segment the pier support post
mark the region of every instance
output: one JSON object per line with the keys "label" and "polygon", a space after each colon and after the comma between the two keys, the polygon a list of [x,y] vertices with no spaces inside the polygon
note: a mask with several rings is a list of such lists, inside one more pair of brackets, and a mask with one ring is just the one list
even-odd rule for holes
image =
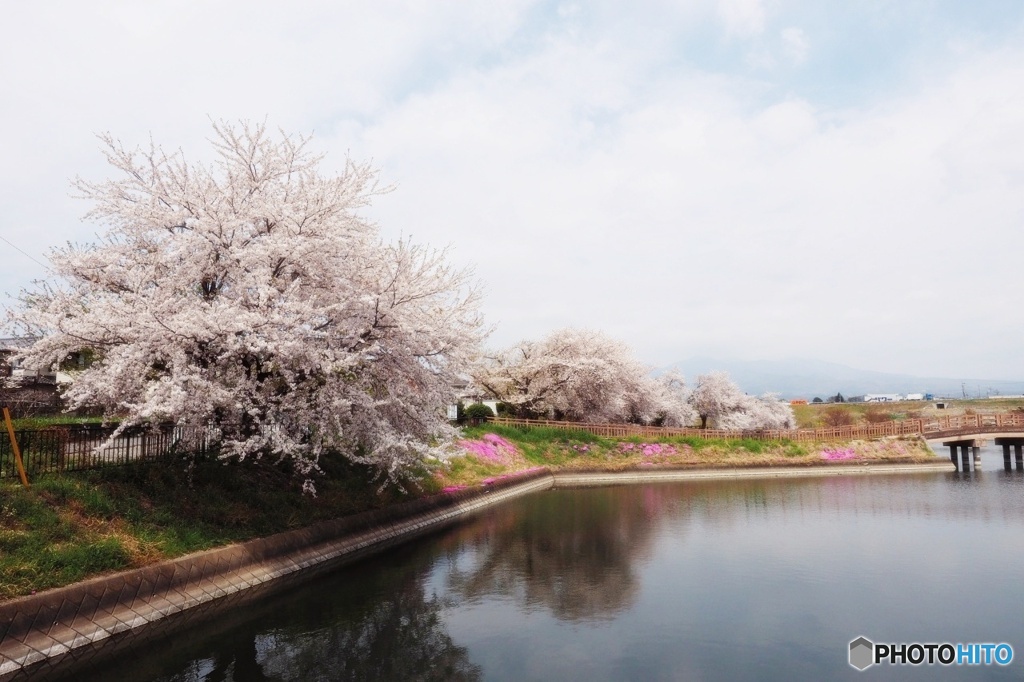
{"label": "pier support post", "polygon": [[1024,471],[1024,436],[1013,436],[1011,437],[999,437],[995,438],[995,444],[1003,447],[1004,463],[1004,467],[1006,471],[1010,471],[1010,446],[1013,446],[1014,453],[1015,457],[1016,471],[1020,472]]}
{"label": "pier support post", "polygon": [[[974,470],[978,471],[981,467],[981,448],[986,442],[980,438],[964,438],[957,440],[945,440],[941,443],[949,448],[949,461],[960,471],[971,471],[971,461],[974,460]],[[1019,441],[1024,446],[1024,436]],[[963,466],[956,467],[957,463]],[[955,455],[959,452],[959,458]],[[998,444],[998,438],[995,443]]]}
{"label": "pier support post", "polygon": [[[980,450],[984,443],[982,439],[973,438],[948,441],[944,441],[943,445],[950,448],[950,457],[951,461],[957,469],[964,472],[969,472],[972,468],[971,463],[973,459],[973,467],[975,471],[979,470],[981,461]],[[1020,438],[1020,443],[1024,446],[1024,438]],[[1003,451],[1008,454],[1008,449]]]}

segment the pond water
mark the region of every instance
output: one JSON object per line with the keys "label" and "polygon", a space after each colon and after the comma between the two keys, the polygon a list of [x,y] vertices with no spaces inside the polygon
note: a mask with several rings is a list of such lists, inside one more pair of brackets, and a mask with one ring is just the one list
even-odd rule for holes
{"label": "pond water", "polygon": [[[75,679],[188,680],[638,680],[1013,679],[1024,679],[1024,474],[1002,472],[1002,456],[993,448],[983,452],[983,469],[977,472],[670,483],[540,492],[481,513],[462,523],[155,645],[149,651]],[[860,673],[847,664],[849,642],[860,634],[875,642],[1008,642],[1015,650],[1010,666],[876,666]]]}

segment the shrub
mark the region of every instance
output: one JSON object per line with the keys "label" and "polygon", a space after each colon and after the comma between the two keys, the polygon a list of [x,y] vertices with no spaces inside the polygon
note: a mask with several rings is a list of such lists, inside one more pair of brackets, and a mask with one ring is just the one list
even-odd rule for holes
{"label": "shrub", "polygon": [[841,407],[834,406],[825,409],[822,413],[821,418],[822,423],[826,426],[832,427],[847,426],[852,425],[854,420],[850,411]]}
{"label": "shrub", "polygon": [[481,403],[476,403],[465,408],[465,416],[471,423],[475,424],[495,416],[493,410],[488,406]]}
{"label": "shrub", "polygon": [[868,423],[880,423],[893,420],[893,415],[887,412],[875,408],[865,411],[864,418]]}

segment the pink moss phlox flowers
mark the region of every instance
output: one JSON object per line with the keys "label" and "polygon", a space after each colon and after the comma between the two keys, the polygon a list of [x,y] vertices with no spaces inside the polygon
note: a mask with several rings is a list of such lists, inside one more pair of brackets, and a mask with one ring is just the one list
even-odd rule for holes
{"label": "pink moss phlox flowers", "polygon": [[821,456],[823,459],[832,461],[839,460],[846,460],[853,459],[857,457],[856,453],[852,447],[845,448],[826,448],[821,452]]}
{"label": "pink moss phlox flowers", "polygon": [[642,455],[646,457],[652,457],[672,455],[677,453],[676,447],[670,444],[648,443],[635,444],[633,443],[620,443],[620,451],[627,453],[631,453],[639,450]]}
{"label": "pink moss phlox flowers", "polygon": [[495,434],[484,434],[480,440],[461,440],[457,444],[469,453],[493,463],[506,464],[518,454],[516,447],[510,442]]}
{"label": "pink moss phlox flowers", "polygon": [[464,485],[450,485],[452,486],[447,486],[442,489],[441,493],[452,493],[464,490],[468,487]]}

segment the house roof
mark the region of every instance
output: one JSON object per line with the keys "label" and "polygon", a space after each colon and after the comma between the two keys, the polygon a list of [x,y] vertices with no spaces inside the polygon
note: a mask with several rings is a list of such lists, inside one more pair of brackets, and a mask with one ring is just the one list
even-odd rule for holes
{"label": "house roof", "polygon": [[5,338],[0,338],[0,351],[16,351],[31,347],[38,339],[38,337],[7,337]]}

